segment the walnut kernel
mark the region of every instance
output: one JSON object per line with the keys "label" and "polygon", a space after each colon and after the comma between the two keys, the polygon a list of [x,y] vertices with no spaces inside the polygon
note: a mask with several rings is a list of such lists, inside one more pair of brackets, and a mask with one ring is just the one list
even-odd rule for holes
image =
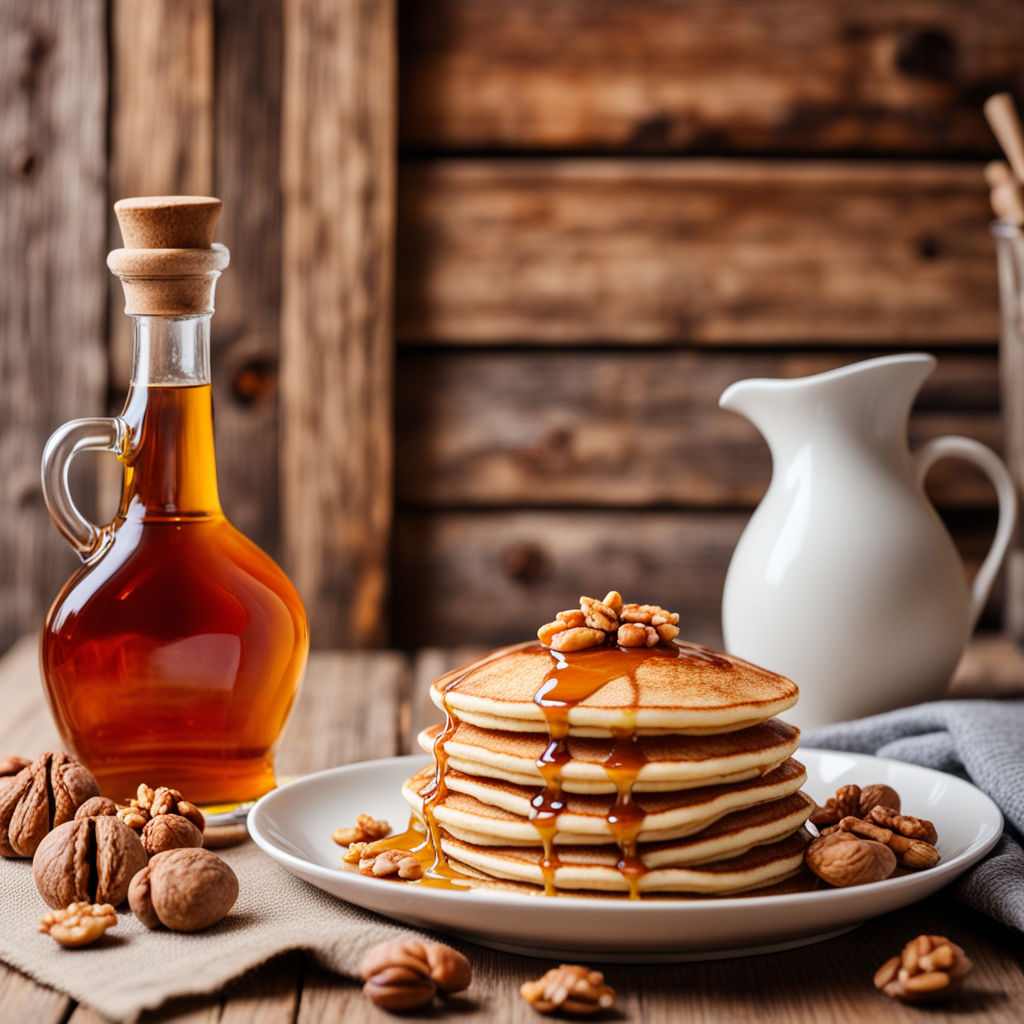
{"label": "walnut kernel", "polygon": [[889,829],[903,837],[921,840],[932,845],[937,843],[937,830],[931,821],[907,815],[903,815],[884,806],[876,806],[868,813],[868,818],[874,823],[884,828]]}
{"label": "walnut kernel", "polygon": [[423,878],[423,868],[419,861],[407,851],[396,849],[390,849],[378,852],[364,851],[357,865],[362,874],[380,878],[384,878],[396,876],[400,879],[411,881]]}
{"label": "walnut kernel", "polygon": [[912,870],[923,870],[934,866],[939,861],[940,856],[936,847],[922,840],[908,838],[872,822],[850,816],[842,819],[838,826],[840,830],[887,845],[898,858],[900,864]]}
{"label": "walnut kernel", "polygon": [[364,843],[376,841],[385,837],[390,834],[391,828],[388,822],[384,820],[379,820],[368,814],[362,813],[357,816],[355,827],[349,828],[338,828],[332,835],[332,839],[336,844],[345,846],[355,843]]}
{"label": "walnut kernel", "polygon": [[117,915],[114,907],[109,904],[92,904],[85,902],[75,902],[65,908],[54,910],[44,915],[39,924],[38,931],[47,934],[62,946],[69,948],[76,948],[88,945],[96,941],[110,928],[117,924]]}
{"label": "walnut kernel", "polygon": [[522,984],[520,991],[522,996],[536,1011],[544,1014],[563,1013],[575,1016],[588,1016],[613,1007],[615,1000],[615,991],[604,983],[603,974],[580,965],[569,965],[563,964],[546,972],[540,979]]}
{"label": "walnut kernel", "polygon": [[879,968],[874,977],[874,986],[890,997],[904,1002],[913,1003],[943,998],[958,989],[973,966],[963,949],[943,936],[922,934],[905,945],[900,955],[892,957]]}
{"label": "walnut kernel", "polygon": [[538,628],[537,637],[543,645],[562,653],[597,647],[614,640],[622,647],[644,647],[674,640],[679,634],[679,615],[655,605],[624,604],[619,591],[609,591],[602,600],[582,594],[579,600],[579,609],[570,609],[558,612],[554,620]]}

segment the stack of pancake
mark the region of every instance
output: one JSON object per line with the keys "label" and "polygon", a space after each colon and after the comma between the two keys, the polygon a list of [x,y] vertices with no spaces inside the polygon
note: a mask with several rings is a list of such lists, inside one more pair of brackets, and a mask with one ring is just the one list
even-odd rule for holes
{"label": "stack of pancake", "polygon": [[803,827],[815,804],[799,791],[805,779],[804,767],[790,757],[798,745],[799,730],[773,717],[797,702],[797,688],[790,680],[707,648],[675,641],[637,650],[610,646],[563,655],[533,643],[505,649],[439,679],[430,690],[433,701],[445,714],[445,722],[423,731],[419,741],[435,762],[407,781],[403,793],[424,826],[440,864],[472,879],[541,887],[546,891],[723,894],[773,885],[800,871],[807,837]]}

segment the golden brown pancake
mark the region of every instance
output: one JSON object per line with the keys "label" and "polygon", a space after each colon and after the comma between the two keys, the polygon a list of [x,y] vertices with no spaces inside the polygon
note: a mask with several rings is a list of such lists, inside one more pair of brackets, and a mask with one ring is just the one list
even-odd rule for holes
{"label": "golden brown pancake", "polygon": [[[661,735],[639,737],[635,747],[642,763],[633,786],[636,792],[647,792],[739,781],[756,777],[780,764],[794,753],[799,743],[799,729],[776,719],[744,730],[709,736]],[[544,785],[544,779],[537,765],[550,741],[545,734],[487,731],[461,721],[443,745],[449,766],[466,774],[494,778],[523,785]],[[603,765],[608,762],[614,746],[612,738],[571,736],[567,741],[568,760],[561,766],[561,785],[566,792],[591,793],[613,793],[617,788]],[[426,753],[434,753],[434,742],[441,731],[440,724],[424,730],[417,740]]]}
{"label": "golden brown pancake", "polygon": [[[775,884],[799,872],[803,864],[804,849],[811,836],[802,829],[780,840],[756,846],[740,855],[697,865],[650,867],[639,879],[640,893],[673,892],[715,895],[740,892]],[[544,882],[540,851],[518,847],[481,847],[458,839],[443,830],[441,837],[442,849],[455,867],[464,865],[483,876],[542,886]],[[560,847],[553,880],[557,889],[623,892],[629,890],[628,881],[617,866],[618,854],[614,847],[598,846]]]}
{"label": "golden brown pancake", "polygon": [[[693,835],[732,812],[793,796],[807,779],[804,767],[792,759],[764,776],[741,783],[635,795],[634,802],[646,813],[640,841],[653,841]],[[446,793],[431,806],[436,820],[453,834],[471,834],[477,842],[537,845],[542,839],[530,820],[532,801],[538,790],[494,780],[485,780],[449,770],[445,777]],[[557,817],[555,843],[614,843],[615,835],[608,818],[615,796],[567,794],[563,795],[564,809]],[[419,794],[429,789],[433,779],[433,769],[428,766],[407,781],[402,794],[418,815],[423,809]],[[791,831],[803,824],[803,819],[792,826]]]}
{"label": "golden brown pancake", "polygon": [[613,730],[702,734],[739,729],[770,719],[798,701],[797,686],[788,679],[735,657],[684,644],[629,651],[607,647],[560,656],[536,644],[525,644],[501,650],[441,678],[431,687],[431,698],[438,707],[450,707],[461,720],[487,728],[534,732],[545,730],[548,722],[544,709],[534,698],[567,664],[573,671],[601,678],[601,684],[566,708],[569,730],[575,735],[609,735]]}

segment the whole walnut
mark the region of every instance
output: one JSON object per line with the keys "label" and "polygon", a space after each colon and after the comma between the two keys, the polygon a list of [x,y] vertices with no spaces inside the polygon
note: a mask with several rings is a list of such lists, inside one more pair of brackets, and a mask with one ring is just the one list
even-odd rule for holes
{"label": "whole walnut", "polygon": [[849,832],[837,831],[818,838],[807,847],[804,860],[813,873],[832,886],[847,887],[881,881],[891,876],[895,870],[897,862],[896,856],[889,847],[879,842],[859,838]]}
{"label": "whole walnut", "polygon": [[447,995],[467,989],[471,981],[472,969],[468,960],[463,954],[444,944],[411,936],[380,943],[366,952],[359,970],[364,981],[364,994],[379,1007],[392,1012],[399,1012],[429,1005],[438,992]]}
{"label": "whole walnut", "polygon": [[97,796],[89,799],[79,807],[75,815],[76,819],[100,816],[113,816],[117,814],[117,804],[111,799],[101,796]]}
{"label": "whole walnut", "polygon": [[160,814],[146,822],[141,837],[144,848],[150,856],[167,851],[177,849],[202,847],[204,843],[204,835],[191,821],[177,814]]}
{"label": "whole walnut", "polygon": [[132,880],[128,895],[130,908],[147,928],[155,929],[161,926],[180,932],[193,932],[207,928],[224,918],[234,905],[238,895],[238,880],[231,868],[215,854],[200,848],[170,850],[156,854]]}
{"label": "whole walnut", "polygon": [[0,790],[0,855],[7,857],[32,857],[45,836],[58,826],[71,820],[82,803],[99,794],[98,784],[90,772],[67,754],[47,752],[21,771]]}
{"label": "whole walnut", "polygon": [[146,864],[146,854],[137,835],[114,816],[98,816],[72,820],[59,826],[43,839],[35,853],[32,865],[33,877],[40,895],[50,907],[57,909],[79,902],[120,905],[127,897],[131,880]]}

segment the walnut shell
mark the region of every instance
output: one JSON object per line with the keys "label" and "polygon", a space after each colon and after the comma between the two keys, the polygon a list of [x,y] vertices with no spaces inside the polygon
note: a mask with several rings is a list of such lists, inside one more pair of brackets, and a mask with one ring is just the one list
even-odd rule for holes
{"label": "walnut shell", "polygon": [[879,881],[891,877],[896,867],[896,856],[888,846],[872,840],[862,839],[849,832],[837,831],[816,839],[807,849],[804,860],[813,873],[832,886],[847,887]]}
{"label": "walnut shell", "polygon": [[32,863],[33,877],[40,895],[50,907],[57,909],[79,902],[119,905],[126,900],[132,877],[146,866],[146,853],[134,832],[114,816],[97,816],[69,821],[61,825],[44,838],[37,849]]}
{"label": "walnut shell", "polygon": [[224,918],[234,905],[238,895],[238,880],[232,869],[216,855],[200,848],[170,850],[156,854],[132,880],[128,895],[131,909],[145,926],[153,930],[162,925],[174,931],[193,932],[207,928]]}
{"label": "walnut shell", "polygon": [[100,816],[113,816],[117,814],[117,805],[113,800],[101,796],[97,796],[89,799],[79,807],[75,814],[75,819]]}
{"label": "walnut shell", "polygon": [[145,825],[142,831],[142,843],[147,853],[151,856],[174,849],[193,848],[202,847],[204,842],[203,834],[191,821],[177,814],[161,814],[150,819]]}
{"label": "walnut shell", "polygon": [[368,950],[361,963],[360,972],[364,982],[364,994],[377,1005],[391,1012],[399,1012],[425,1006],[432,1002],[436,991],[451,994],[466,989],[471,982],[472,968],[465,956],[447,945],[410,936],[381,943]]}
{"label": "walnut shell", "polygon": [[99,794],[98,784],[90,772],[67,754],[46,752],[0,789],[0,855],[7,857],[32,857],[45,836],[58,826],[72,819],[81,803]]}

